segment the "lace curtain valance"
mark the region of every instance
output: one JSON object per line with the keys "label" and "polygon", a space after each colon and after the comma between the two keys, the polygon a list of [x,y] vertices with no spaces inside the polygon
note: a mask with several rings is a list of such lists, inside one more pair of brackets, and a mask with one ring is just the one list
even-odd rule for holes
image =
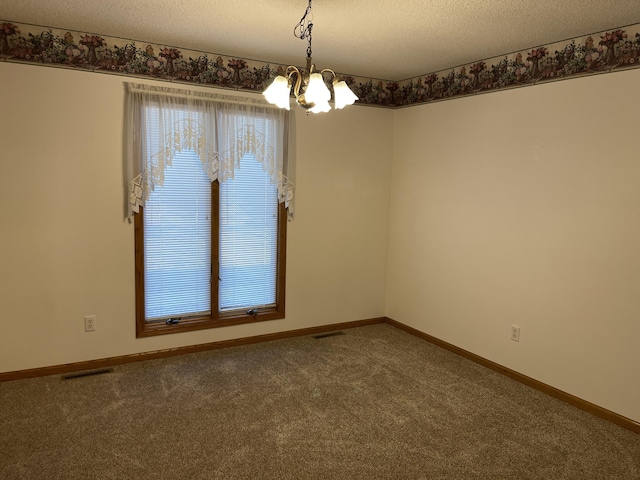
{"label": "lace curtain valance", "polygon": [[293,135],[289,128],[294,124],[290,112],[270,106],[261,99],[251,99],[138,84],[127,83],[125,122],[125,165],[128,185],[127,214],[129,221],[148,198],[150,192],[157,186],[163,186],[165,169],[170,166],[175,154],[188,150],[195,152],[211,181],[233,178],[235,168],[239,167],[243,157],[248,154],[253,154],[269,175],[271,182],[278,187],[279,203],[285,203],[290,220],[294,216],[294,184]]}

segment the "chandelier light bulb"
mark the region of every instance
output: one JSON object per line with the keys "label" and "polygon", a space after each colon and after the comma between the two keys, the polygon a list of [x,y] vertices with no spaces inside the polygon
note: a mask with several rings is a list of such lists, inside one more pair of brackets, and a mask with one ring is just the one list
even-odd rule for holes
{"label": "chandelier light bulb", "polygon": [[311,108],[309,110],[310,112],[315,114],[318,113],[325,113],[330,111],[331,107],[327,100],[323,101],[317,102],[313,102],[316,104]]}
{"label": "chandelier light bulb", "polygon": [[341,109],[348,105],[352,105],[358,98],[348,86],[344,80],[338,82],[334,82],[333,86],[335,105],[335,109]]}
{"label": "chandelier light bulb", "polygon": [[290,109],[290,87],[286,78],[282,76],[277,76],[268,88],[263,93],[266,99],[269,103],[274,104],[280,108]]}
{"label": "chandelier light bulb", "polygon": [[328,102],[331,98],[331,93],[325,84],[321,74],[319,73],[312,73],[309,77],[308,85],[305,91],[306,102],[318,104],[324,102]]}

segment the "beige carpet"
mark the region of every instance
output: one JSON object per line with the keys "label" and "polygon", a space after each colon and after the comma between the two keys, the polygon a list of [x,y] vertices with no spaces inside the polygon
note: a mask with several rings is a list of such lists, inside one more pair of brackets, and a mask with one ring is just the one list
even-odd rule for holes
{"label": "beige carpet", "polygon": [[113,373],[64,381],[58,376],[0,383],[0,479],[507,479],[640,479],[640,435],[599,419],[385,324],[346,330],[343,335],[318,339],[304,337],[114,367]]}

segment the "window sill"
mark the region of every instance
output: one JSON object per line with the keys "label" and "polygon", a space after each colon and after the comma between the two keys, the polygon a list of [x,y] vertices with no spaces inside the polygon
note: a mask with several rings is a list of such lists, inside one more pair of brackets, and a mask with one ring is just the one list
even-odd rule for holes
{"label": "window sill", "polygon": [[279,310],[275,309],[266,309],[254,315],[249,315],[245,313],[233,312],[222,314],[217,318],[205,317],[186,319],[174,324],[167,324],[163,322],[137,322],[136,327],[136,338],[142,338],[160,335],[180,333],[199,330],[232,326],[251,323],[281,319],[285,318],[284,313]]}

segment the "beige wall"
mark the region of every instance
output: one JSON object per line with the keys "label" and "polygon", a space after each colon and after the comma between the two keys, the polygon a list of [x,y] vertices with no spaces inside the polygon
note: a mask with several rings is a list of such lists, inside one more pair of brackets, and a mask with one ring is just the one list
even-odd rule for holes
{"label": "beige wall", "polygon": [[[398,111],[395,120],[387,291],[387,316],[493,361],[640,422],[640,164],[638,134],[640,122],[639,69],[471,97]],[[521,326],[520,343],[510,341],[511,324]]]}
{"label": "beige wall", "polygon": [[[134,331],[133,228],[125,221],[122,158],[123,77],[0,62],[0,301],[1,309],[0,371],[11,371],[230,339],[384,315],[640,422],[640,320],[640,201],[637,127],[640,123],[640,105],[635,89],[640,79],[640,70],[577,79],[393,111],[361,107],[319,116],[297,115],[297,219],[289,225],[287,318],[279,321],[137,340]],[[97,315],[97,332],[83,332],[83,315]],[[509,339],[511,324],[522,327],[519,344]]]}
{"label": "beige wall", "polygon": [[[368,108],[354,108],[319,116],[297,115],[297,219],[289,225],[288,247],[287,312],[285,320],[143,339],[135,339],[134,306],[133,226],[125,222],[122,154],[124,77],[0,62],[0,271],[1,328],[0,333],[0,371],[12,371],[223,340],[374,317],[384,315],[390,167],[394,112]],[[84,333],[83,316],[97,315],[97,332]]]}

